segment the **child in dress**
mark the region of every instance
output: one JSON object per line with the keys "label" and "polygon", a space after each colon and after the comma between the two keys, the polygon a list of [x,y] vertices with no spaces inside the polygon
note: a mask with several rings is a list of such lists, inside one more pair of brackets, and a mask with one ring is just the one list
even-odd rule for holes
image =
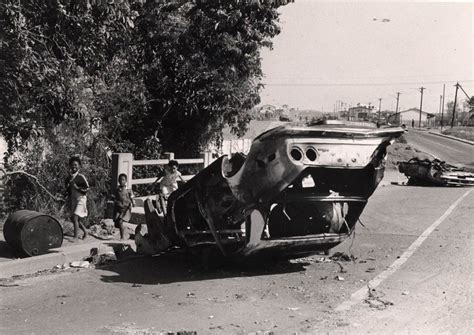
{"label": "child in dress", "polygon": [[80,157],[74,156],[69,159],[69,165],[71,174],[66,178],[66,183],[67,197],[71,213],[71,219],[74,225],[74,239],[77,240],[79,231],[79,227],[83,232],[83,239],[88,236],[85,226],[80,221],[88,215],[87,206],[87,196],[86,194],[89,188],[89,185],[84,175],[79,173],[81,166],[81,162]]}
{"label": "child in dress", "polygon": [[120,229],[120,239],[123,240],[124,238],[124,232],[123,221],[128,221],[131,216],[131,209],[134,204],[133,195],[132,190],[127,188],[127,176],[124,174],[119,174],[119,184],[115,191],[113,195],[114,203],[114,219],[115,227]]}
{"label": "child in dress", "polygon": [[[154,183],[159,182],[160,184],[160,192],[166,199],[173,192],[178,189],[178,182],[177,184],[178,179],[185,182],[181,174],[178,170],[179,166],[178,162],[175,160],[170,160],[167,166],[166,165],[163,172]],[[161,175],[163,177],[160,182]]]}

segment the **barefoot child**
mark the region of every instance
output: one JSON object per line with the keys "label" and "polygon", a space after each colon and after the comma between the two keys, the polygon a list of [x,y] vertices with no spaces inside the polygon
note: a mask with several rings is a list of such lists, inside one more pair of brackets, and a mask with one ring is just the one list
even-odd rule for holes
{"label": "barefoot child", "polygon": [[[177,182],[179,178],[183,182],[185,182],[181,174],[178,170],[179,166],[178,162],[175,160],[170,160],[168,164],[164,169],[163,173],[163,177],[160,182],[160,191],[166,198],[173,192],[178,189],[178,184]],[[159,181],[161,176],[159,176],[155,183]]]}
{"label": "barefoot child", "polygon": [[74,226],[74,239],[78,240],[79,228],[83,231],[83,238],[86,238],[88,234],[85,227],[80,221],[80,219],[87,217],[88,213],[87,208],[87,198],[86,194],[89,188],[89,185],[85,176],[79,173],[81,166],[81,161],[79,157],[74,156],[69,159],[69,166],[71,174],[67,177],[66,181],[67,197],[69,201],[71,216]]}
{"label": "barefoot child", "polygon": [[127,188],[127,176],[124,174],[119,174],[119,185],[116,189],[113,195],[114,203],[114,219],[115,227],[120,229],[120,237],[122,241],[124,238],[124,232],[123,221],[129,221],[131,214],[131,209],[134,204],[133,195],[132,190]]}

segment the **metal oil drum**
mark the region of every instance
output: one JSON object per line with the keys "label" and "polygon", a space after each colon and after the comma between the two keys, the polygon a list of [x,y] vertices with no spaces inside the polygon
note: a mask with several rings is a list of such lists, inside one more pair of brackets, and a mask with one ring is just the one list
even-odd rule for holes
{"label": "metal oil drum", "polygon": [[3,232],[6,241],[12,248],[29,256],[45,254],[49,249],[61,247],[63,240],[63,230],[59,222],[51,216],[39,212],[27,210],[19,210],[9,215],[4,225]]}

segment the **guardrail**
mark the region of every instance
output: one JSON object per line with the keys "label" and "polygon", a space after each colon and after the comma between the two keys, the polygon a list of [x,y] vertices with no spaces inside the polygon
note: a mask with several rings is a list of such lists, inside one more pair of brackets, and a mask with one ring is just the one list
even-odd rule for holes
{"label": "guardrail", "polygon": [[[118,184],[118,176],[123,173],[127,176],[128,184],[133,190],[133,185],[153,184],[157,179],[157,177],[133,179],[133,168],[139,166],[165,165],[169,163],[170,160],[175,160],[181,165],[202,164],[205,169],[212,161],[212,156],[210,152],[202,153],[200,158],[175,159],[174,153],[168,152],[164,153],[165,159],[149,160],[135,160],[132,153],[112,153],[111,188],[110,193],[111,195]],[[113,201],[107,201],[107,206],[105,216],[108,218],[112,218],[113,214]],[[136,207],[143,207],[143,201],[149,197],[155,197],[156,195],[141,196],[136,197]],[[183,179],[188,180],[190,179],[195,175],[183,175]],[[140,212],[140,209],[134,208],[134,211]]]}
{"label": "guardrail", "polygon": [[[112,167],[111,184],[114,189],[118,183],[118,176],[123,173],[123,174],[127,175],[128,184],[131,188],[134,185],[150,184],[156,181],[157,177],[147,178],[133,179],[133,168],[137,166],[164,165],[168,164],[170,160],[176,160],[181,165],[202,164],[205,169],[211,162],[211,156],[210,152],[203,153],[200,158],[182,159],[175,159],[174,153],[168,152],[164,154],[166,158],[165,159],[149,160],[135,160],[132,153],[116,153],[112,154]],[[194,175],[185,175],[182,177],[186,180],[191,179]]]}

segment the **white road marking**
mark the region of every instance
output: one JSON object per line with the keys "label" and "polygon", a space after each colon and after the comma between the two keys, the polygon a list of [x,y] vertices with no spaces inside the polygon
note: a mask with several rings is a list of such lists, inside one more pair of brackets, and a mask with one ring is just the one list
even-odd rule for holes
{"label": "white road marking", "polygon": [[[437,227],[448,217],[462,200],[470,193],[474,190],[472,189],[466,192],[451,205],[441,217],[440,217],[423,232],[396,261],[391,264],[388,268],[373,279],[367,284],[371,288],[376,288],[386,279],[401,267],[412,255],[424,241],[434,230]],[[354,293],[352,294],[350,299],[345,301],[336,307],[334,311],[344,311],[348,310],[352,307],[361,302],[368,296],[368,289],[366,285]]]}

